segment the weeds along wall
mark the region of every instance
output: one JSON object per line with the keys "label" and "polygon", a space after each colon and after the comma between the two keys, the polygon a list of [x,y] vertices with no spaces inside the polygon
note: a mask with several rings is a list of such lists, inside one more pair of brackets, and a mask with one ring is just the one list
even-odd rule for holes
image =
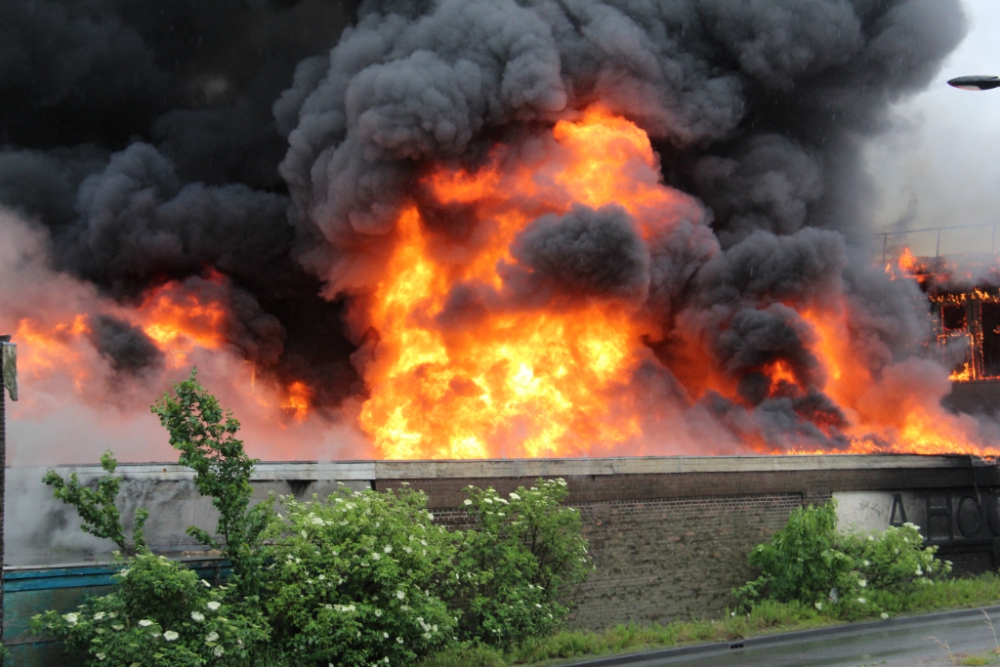
{"label": "weeds along wall", "polygon": [[[966,456],[881,456],[828,455],[779,457],[679,457],[551,460],[307,462],[259,464],[254,478],[255,496],[265,498],[271,491],[303,497],[328,494],[341,483],[356,489],[384,490],[406,484],[426,492],[437,522],[455,527],[468,521],[461,507],[466,485],[493,487],[504,495],[541,477],[567,479],[570,504],[580,509],[596,568],[587,582],[574,589],[571,627],[597,629],[625,622],[651,623],[718,614],[733,602],[728,592],[754,576],[747,563],[747,552],[783,526],[792,508],[838,498],[840,524],[870,531],[908,520],[917,523],[961,573],[993,568],[1000,555],[1000,468]],[[56,571],[107,560],[110,545],[82,533],[73,510],[55,500],[41,480],[44,468],[14,468],[9,471],[6,580],[39,581]],[[216,518],[209,500],[197,496],[189,470],[170,464],[121,465],[123,512],[129,516],[140,505],[152,513],[145,532],[154,551],[174,557],[200,560],[209,556],[184,533],[188,525],[214,526]],[[34,589],[35,603],[13,590],[5,601],[7,641],[32,641],[23,635],[23,615],[40,612],[42,583]],[[60,579],[59,604],[71,604],[75,579]],[[98,466],[59,469],[60,474],[78,470],[82,481],[100,475]],[[99,579],[79,579],[80,594]]]}

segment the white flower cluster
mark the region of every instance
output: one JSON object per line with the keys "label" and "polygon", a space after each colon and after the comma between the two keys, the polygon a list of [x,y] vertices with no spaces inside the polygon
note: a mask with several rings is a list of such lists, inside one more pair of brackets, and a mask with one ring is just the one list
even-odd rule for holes
{"label": "white flower cluster", "polygon": [[430,624],[426,623],[422,616],[418,616],[415,620],[416,624],[420,626],[423,631],[422,635],[425,640],[429,640],[432,636],[438,632],[438,626],[435,624]]}

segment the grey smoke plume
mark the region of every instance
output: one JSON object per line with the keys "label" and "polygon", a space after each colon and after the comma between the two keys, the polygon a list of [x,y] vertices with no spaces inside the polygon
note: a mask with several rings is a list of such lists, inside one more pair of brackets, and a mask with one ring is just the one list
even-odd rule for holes
{"label": "grey smoke plume", "polygon": [[[344,303],[373,289],[403,205],[418,204],[430,228],[460,245],[480,222],[422,192],[418,179],[436,164],[474,170],[497,144],[521,155],[541,150],[553,124],[596,103],[635,122],[653,138],[666,183],[698,199],[667,230],[643,239],[624,210],[575,208],[564,216],[541,216],[517,237],[501,290],[465,283],[457,285],[437,323],[446,330],[493,308],[524,308],[548,299],[588,296],[621,300],[657,323],[659,336],[647,341],[661,367],[635,382],[664,382],[658,394],[674,397],[695,420],[711,420],[781,448],[806,441],[837,447],[843,414],[819,389],[822,372],[809,350],[809,330],[797,310],[837,295],[850,311],[859,354],[876,372],[908,356],[924,332],[916,290],[872,271],[865,253],[844,243],[844,233],[866,229],[868,187],[858,157],[864,139],[888,127],[888,104],[924,87],[967,29],[959,0],[666,0],[652,4],[624,0],[366,0],[360,4],[324,2],[171,3],[161,15],[114,0],[73,7],[47,0],[1,0],[0,55],[0,202],[50,227],[56,264],[127,305],[165,279],[202,280],[208,267],[232,281],[225,297],[236,323],[227,329],[231,345],[279,377],[305,379],[325,404],[362,392],[349,356],[370,336],[363,323],[343,324]],[[740,387],[739,403],[702,391],[690,395],[685,344],[696,337]],[[142,343],[104,322],[93,340],[118,368],[143,367]],[[762,390],[762,366],[779,360],[789,365],[805,389],[778,397]]]}

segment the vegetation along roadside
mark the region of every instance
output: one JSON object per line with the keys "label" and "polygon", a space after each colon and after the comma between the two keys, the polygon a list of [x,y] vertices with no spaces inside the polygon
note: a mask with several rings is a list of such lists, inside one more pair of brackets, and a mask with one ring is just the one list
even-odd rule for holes
{"label": "vegetation along roadside", "polygon": [[592,567],[578,511],[563,504],[568,493],[564,480],[543,480],[502,497],[492,489],[466,488],[467,529],[447,529],[435,523],[424,493],[406,488],[386,492],[341,490],[327,497],[303,501],[282,495],[254,505],[249,481],[257,462],[247,456],[237,435],[240,425],[191,375],[152,407],[180,453],[179,462],[194,470],[197,491],[211,498],[220,516],[214,532],[191,526],[189,534],[207,547],[221,552],[232,564],[233,573],[224,586],[211,586],[182,565],[150,552],[142,533],[146,512],[123,519],[115,503],[120,483],[110,452],[101,459],[107,474],[92,487],[50,472],[44,478],[57,497],[77,508],[85,531],[114,542],[118,548],[114,590],[68,613],[46,612],[33,618],[33,631],[60,639],[82,665],[326,667],[382,666],[465,667],[535,664],[698,642],[729,641],[762,634],[952,608],[988,605],[1000,600],[1000,576],[989,574],[967,579],[950,577],[950,562],[939,560],[912,523],[871,534],[837,532],[834,503],[795,510],[784,528],[748,555],[759,576],[733,592],[733,607],[720,618],[644,627],[623,625],[603,632],[565,631],[567,588],[583,581]]}

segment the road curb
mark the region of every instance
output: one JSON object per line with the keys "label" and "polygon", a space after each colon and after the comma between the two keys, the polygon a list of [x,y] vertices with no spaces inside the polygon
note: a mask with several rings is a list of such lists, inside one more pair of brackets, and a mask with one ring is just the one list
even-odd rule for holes
{"label": "road curb", "polygon": [[897,617],[884,620],[862,622],[768,635],[727,642],[717,642],[659,649],[559,663],[557,667],[619,667],[680,657],[738,650],[743,651],[759,647],[794,643],[815,638],[864,633],[876,630],[914,626],[945,620],[956,620],[965,617],[981,616],[983,612],[1000,615],[1000,605],[956,610],[912,616]]}

